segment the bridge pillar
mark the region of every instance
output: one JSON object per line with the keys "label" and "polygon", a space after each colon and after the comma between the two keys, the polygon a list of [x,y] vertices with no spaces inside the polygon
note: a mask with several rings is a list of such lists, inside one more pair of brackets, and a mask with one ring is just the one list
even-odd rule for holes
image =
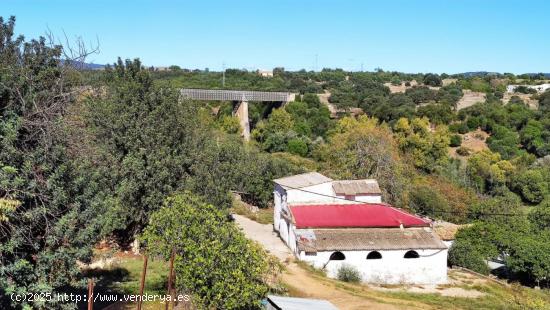
{"label": "bridge pillar", "polygon": [[244,141],[249,141],[250,139],[250,128],[248,112],[248,101],[244,100],[241,101],[236,103],[237,105],[236,109],[234,111],[234,115],[238,117],[240,124],[242,132],[242,137],[246,140]]}

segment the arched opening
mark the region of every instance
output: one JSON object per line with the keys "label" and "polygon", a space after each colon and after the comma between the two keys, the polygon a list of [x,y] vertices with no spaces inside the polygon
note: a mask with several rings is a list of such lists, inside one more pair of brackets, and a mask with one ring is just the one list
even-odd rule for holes
{"label": "arched opening", "polygon": [[382,256],[380,252],[376,251],[373,251],[369,253],[366,258],[367,260],[374,259],[382,259]]}
{"label": "arched opening", "polygon": [[337,252],[332,253],[329,259],[330,260],[345,260],[345,255],[341,252],[337,251]]}
{"label": "arched opening", "polygon": [[419,258],[419,254],[415,251],[411,250],[405,253],[404,258],[408,259],[411,258]]}

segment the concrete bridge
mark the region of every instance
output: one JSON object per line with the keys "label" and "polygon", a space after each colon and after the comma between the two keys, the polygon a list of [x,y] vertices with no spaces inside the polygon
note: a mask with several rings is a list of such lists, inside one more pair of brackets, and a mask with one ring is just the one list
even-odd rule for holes
{"label": "concrete bridge", "polygon": [[233,115],[236,115],[239,119],[242,130],[242,135],[247,142],[250,138],[250,128],[248,114],[248,101],[269,102],[278,102],[285,104],[295,99],[295,94],[291,93],[283,92],[246,91],[236,90],[219,90],[197,89],[181,89],[182,97],[194,100],[215,101],[230,101],[234,103]]}

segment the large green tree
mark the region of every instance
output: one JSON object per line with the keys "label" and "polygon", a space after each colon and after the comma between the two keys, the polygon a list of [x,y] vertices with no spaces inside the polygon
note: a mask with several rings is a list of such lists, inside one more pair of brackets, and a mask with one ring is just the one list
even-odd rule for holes
{"label": "large green tree", "polygon": [[271,270],[267,259],[267,253],[258,245],[248,240],[233,223],[227,221],[228,214],[192,195],[187,193],[167,198],[162,208],[152,214],[149,225],[146,229],[142,238],[150,254],[162,256],[168,258],[174,249],[176,256],[175,262],[176,288],[192,294],[194,304],[201,309],[252,309],[260,307],[260,300],[265,296],[268,288],[266,282]]}
{"label": "large green tree", "polygon": [[17,303],[9,298],[10,293],[52,293],[73,281],[78,273],[76,260],[88,261],[91,252],[90,245],[94,243],[94,235],[82,226],[87,222],[87,203],[78,199],[82,189],[77,180],[78,174],[67,153],[68,140],[63,125],[63,119],[78,93],[78,86],[73,78],[77,76],[70,59],[62,59],[63,47],[49,45],[45,38],[27,41],[22,36],[14,37],[15,18],[10,18],[6,23],[0,16],[0,309],[28,307],[31,303],[34,308],[60,308],[64,306],[40,300]]}

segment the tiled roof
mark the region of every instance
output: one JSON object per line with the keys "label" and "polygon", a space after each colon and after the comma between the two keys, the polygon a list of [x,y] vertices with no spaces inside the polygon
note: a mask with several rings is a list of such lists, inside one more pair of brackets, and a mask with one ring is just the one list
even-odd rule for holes
{"label": "tiled roof", "polygon": [[315,172],[308,172],[310,173],[305,173],[297,175],[276,179],[273,181],[276,183],[284,187],[284,186],[292,188],[301,188],[328,182],[333,180],[319,173]]}
{"label": "tiled roof", "polygon": [[404,229],[394,228],[349,228],[347,229],[312,229],[313,237],[310,229],[309,234],[303,234],[298,233],[298,241],[298,248],[302,251],[310,252],[325,251],[382,250],[444,249],[448,248],[430,228],[408,228]]}
{"label": "tiled roof", "polygon": [[290,206],[291,213],[297,228],[332,228],[355,227],[401,227],[399,226],[409,227],[430,226],[430,221],[426,220],[385,204],[373,204],[363,203],[361,204],[328,204],[306,205],[298,205]]}
{"label": "tiled roof", "polygon": [[332,184],[334,192],[339,195],[343,195],[374,194],[382,194],[377,181],[373,179],[365,179],[363,180],[354,180],[334,181]]}

